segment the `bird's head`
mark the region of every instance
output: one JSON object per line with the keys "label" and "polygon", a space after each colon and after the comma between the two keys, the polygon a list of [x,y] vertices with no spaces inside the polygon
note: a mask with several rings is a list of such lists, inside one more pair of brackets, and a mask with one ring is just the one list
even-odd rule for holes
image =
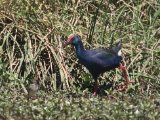
{"label": "bird's head", "polygon": [[71,34],[65,43],[64,46],[65,48],[66,46],[71,44],[73,46],[78,45],[81,40],[79,35],[76,35],[72,34],[72,36]]}

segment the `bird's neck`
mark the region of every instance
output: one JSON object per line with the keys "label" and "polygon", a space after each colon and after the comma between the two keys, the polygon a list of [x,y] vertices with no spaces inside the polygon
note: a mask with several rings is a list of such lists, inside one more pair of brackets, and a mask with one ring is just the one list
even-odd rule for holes
{"label": "bird's neck", "polygon": [[83,44],[80,40],[78,45],[77,43],[75,46],[77,56],[81,55],[81,53],[85,51]]}

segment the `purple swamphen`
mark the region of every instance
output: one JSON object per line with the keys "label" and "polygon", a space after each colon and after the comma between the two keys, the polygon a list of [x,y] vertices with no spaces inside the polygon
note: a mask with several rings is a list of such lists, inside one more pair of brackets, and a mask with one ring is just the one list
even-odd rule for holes
{"label": "purple swamphen", "polygon": [[89,50],[85,50],[83,44],[79,35],[71,35],[66,42],[65,41],[64,47],[70,44],[75,47],[77,57],[79,60],[81,64],[82,64],[88,69],[92,76],[95,81],[94,91],[94,95],[98,94],[97,93],[98,85],[97,79],[99,75],[105,72],[113,69],[118,67],[123,71],[125,79],[125,83],[118,86],[124,86],[120,88],[119,91],[126,91],[128,87],[128,84],[132,82],[130,81],[129,81],[127,73],[125,66],[122,65],[122,55],[121,51],[122,45],[121,41],[118,42],[115,47],[109,48],[100,48]]}

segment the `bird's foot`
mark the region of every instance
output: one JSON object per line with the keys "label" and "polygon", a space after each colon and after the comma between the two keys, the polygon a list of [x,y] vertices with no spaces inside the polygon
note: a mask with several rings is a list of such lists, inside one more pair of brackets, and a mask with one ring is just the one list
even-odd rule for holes
{"label": "bird's foot", "polygon": [[123,84],[119,84],[115,86],[119,88],[115,91],[122,92],[127,92],[129,84],[134,83],[134,81],[127,81],[127,82]]}
{"label": "bird's foot", "polygon": [[97,94],[98,93],[94,91],[93,96],[96,96]]}
{"label": "bird's foot", "polygon": [[98,86],[98,82],[96,80],[95,82],[93,94],[93,96],[96,96],[97,94]]}

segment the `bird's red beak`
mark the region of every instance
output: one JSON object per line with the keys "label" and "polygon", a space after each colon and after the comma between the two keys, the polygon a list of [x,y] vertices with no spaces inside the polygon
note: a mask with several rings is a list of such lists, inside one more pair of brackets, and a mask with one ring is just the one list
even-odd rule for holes
{"label": "bird's red beak", "polygon": [[[64,44],[63,47],[65,47],[70,44],[71,44],[73,39],[74,37],[74,35],[71,35]],[[74,48],[73,45],[71,45],[72,47],[73,48]]]}

